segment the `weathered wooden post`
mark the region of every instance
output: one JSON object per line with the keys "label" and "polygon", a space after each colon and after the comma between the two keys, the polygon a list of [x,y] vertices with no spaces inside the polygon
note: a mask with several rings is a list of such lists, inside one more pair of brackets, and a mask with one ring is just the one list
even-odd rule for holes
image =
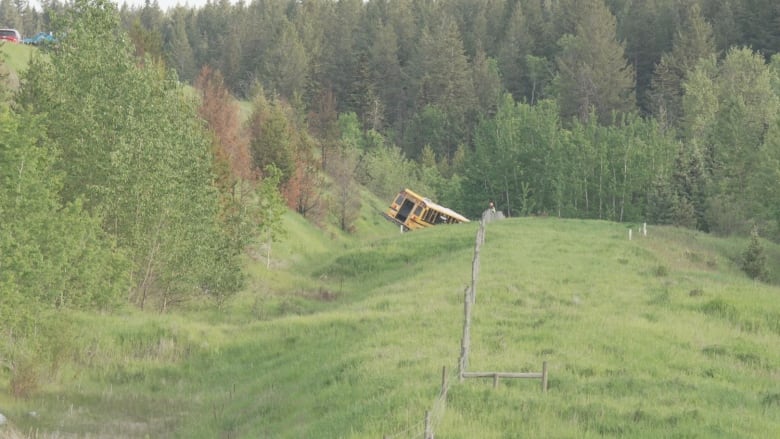
{"label": "weathered wooden post", "polygon": [[423,439],[432,439],[432,435],[430,429],[430,412],[426,410],[425,414],[424,429],[424,435]]}
{"label": "weathered wooden post", "polygon": [[462,382],[464,378],[464,373],[466,372],[468,364],[468,358],[470,346],[470,330],[471,308],[472,303],[470,297],[470,292],[469,294],[470,287],[466,287],[464,294],[464,320],[462,340],[461,349],[461,353],[459,363],[459,373],[460,381]]}
{"label": "weathered wooden post", "polygon": [[547,370],[547,361],[543,361],[541,384],[542,392],[546,392],[547,390],[548,371]]}
{"label": "weathered wooden post", "polygon": [[479,257],[481,246],[484,241],[485,226],[484,221],[480,221],[479,229],[478,230],[475,244],[475,248],[472,265],[471,294],[471,299],[472,303],[475,303],[476,297],[476,287],[479,274],[479,268],[480,264]]}

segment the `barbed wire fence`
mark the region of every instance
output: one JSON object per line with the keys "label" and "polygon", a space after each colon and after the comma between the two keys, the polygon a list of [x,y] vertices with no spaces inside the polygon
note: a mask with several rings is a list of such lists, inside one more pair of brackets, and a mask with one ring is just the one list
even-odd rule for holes
{"label": "barbed wire fence", "polygon": [[[505,218],[502,212],[489,209],[483,212],[475,239],[474,255],[472,260],[471,281],[464,291],[464,322],[460,356],[457,369],[448,371],[446,366],[442,366],[441,390],[433,403],[430,410],[426,411],[422,422],[413,424],[405,429],[389,435],[384,435],[383,439],[417,438],[428,439],[434,439],[435,431],[445,416],[447,396],[452,383],[462,381],[467,377],[468,356],[470,348],[470,338],[471,310],[476,301],[477,282],[480,270],[480,254],[481,248],[485,241],[486,224],[492,221]],[[494,377],[494,384],[497,383],[497,377]]]}

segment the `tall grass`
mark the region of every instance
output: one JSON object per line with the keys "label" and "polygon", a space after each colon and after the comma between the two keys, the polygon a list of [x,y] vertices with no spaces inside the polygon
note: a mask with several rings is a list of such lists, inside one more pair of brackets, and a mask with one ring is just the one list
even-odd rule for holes
{"label": "tall grass", "polygon": [[[425,412],[434,412],[431,427],[439,438],[557,437],[771,437],[780,435],[780,360],[780,288],[747,280],[724,246],[735,249],[743,245],[676,229],[651,228],[648,237],[628,241],[625,224],[533,218],[507,220],[488,224],[474,309],[469,371],[539,372],[543,360],[549,364],[549,392],[542,393],[536,380],[502,380],[495,390],[489,380],[470,379],[460,383],[455,376],[462,329],[464,287],[470,283],[476,223],[462,224],[400,234],[389,224],[378,223],[359,244],[297,226],[296,234],[310,243],[290,237],[275,249],[278,263],[267,269],[263,261],[248,261],[253,278],[247,288],[220,311],[193,306],[180,314],[155,316],[128,311],[120,316],[73,315],[75,351],[72,364],[37,397],[15,401],[0,396],[0,405],[22,432],[32,428],[63,434],[123,437],[249,437],[302,438],[421,437]],[[439,400],[442,366],[447,368],[450,388],[444,405]]]}

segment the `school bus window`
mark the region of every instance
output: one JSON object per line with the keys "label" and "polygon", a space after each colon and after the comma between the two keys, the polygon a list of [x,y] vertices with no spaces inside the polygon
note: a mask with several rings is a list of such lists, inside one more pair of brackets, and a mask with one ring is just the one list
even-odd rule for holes
{"label": "school bus window", "polygon": [[414,214],[414,215],[419,217],[422,212],[423,208],[423,206],[418,206],[415,211]]}
{"label": "school bus window", "polygon": [[404,200],[404,196],[403,194],[399,194],[395,201],[395,204],[399,204],[398,205],[402,204]]}

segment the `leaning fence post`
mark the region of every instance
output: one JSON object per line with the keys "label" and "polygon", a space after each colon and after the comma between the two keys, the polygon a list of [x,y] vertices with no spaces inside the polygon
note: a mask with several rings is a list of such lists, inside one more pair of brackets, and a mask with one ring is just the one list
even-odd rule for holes
{"label": "leaning fence post", "polygon": [[547,370],[547,361],[543,361],[542,374],[542,380],[541,387],[543,392],[546,392],[547,390],[548,373]]}

